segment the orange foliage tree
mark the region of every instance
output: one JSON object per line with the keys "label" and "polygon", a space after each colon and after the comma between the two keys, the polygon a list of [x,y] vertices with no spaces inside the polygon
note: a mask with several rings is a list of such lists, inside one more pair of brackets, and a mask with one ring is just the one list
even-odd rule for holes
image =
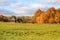
{"label": "orange foliage tree", "polygon": [[42,11],[39,9],[37,10],[36,11],[33,17],[33,20],[36,24],[37,22],[37,17],[39,17]]}
{"label": "orange foliage tree", "polygon": [[37,10],[35,13],[34,17],[33,17],[35,22],[38,23],[60,23],[60,8],[58,8],[58,10],[53,7],[49,8],[47,11],[43,12],[41,10]]}
{"label": "orange foliage tree", "polygon": [[55,21],[56,23],[60,23],[60,12],[58,10],[55,15]]}

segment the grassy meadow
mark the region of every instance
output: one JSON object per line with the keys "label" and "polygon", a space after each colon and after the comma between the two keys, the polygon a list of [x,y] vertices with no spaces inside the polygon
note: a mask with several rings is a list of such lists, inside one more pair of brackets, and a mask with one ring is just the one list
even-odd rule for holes
{"label": "grassy meadow", "polygon": [[60,24],[37,24],[25,23],[21,24],[23,23],[19,23],[7,22],[0,22],[0,40],[60,40]]}

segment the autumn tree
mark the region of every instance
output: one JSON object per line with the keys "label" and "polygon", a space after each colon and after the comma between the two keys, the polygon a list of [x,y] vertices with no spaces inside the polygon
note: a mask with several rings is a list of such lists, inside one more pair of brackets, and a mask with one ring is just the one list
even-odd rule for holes
{"label": "autumn tree", "polygon": [[37,20],[36,20],[39,15],[40,17],[40,15],[42,11],[39,9],[37,11],[36,9],[35,15],[34,13],[33,20],[36,24],[37,22]]}
{"label": "autumn tree", "polygon": [[0,15],[0,21],[3,21],[3,15]]}
{"label": "autumn tree", "polygon": [[58,11],[56,11],[55,17],[55,21],[56,23],[60,23],[60,12]]}

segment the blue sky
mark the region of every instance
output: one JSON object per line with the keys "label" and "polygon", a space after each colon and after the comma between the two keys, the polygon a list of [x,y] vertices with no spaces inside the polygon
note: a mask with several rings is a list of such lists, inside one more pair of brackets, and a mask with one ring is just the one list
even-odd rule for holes
{"label": "blue sky", "polygon": [[60,7],[59,3],[60,5],[60,0],[0,0],[0,9],[8,10],[13,12],[18,15],[15,16],[26,16],[33,15],[36,9],[46,10],[50,7],[60,8],[58,7]]}

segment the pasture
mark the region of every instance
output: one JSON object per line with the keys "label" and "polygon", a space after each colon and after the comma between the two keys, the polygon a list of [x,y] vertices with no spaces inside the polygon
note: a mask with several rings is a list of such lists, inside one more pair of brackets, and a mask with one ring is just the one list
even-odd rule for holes
{"label": "pasture", "polygon": [[20,23],[6,22],[0,22],[0,40],[60,40],[60,24],[35,24],[27,23],[25,24],[23,23],[24,24]]}

